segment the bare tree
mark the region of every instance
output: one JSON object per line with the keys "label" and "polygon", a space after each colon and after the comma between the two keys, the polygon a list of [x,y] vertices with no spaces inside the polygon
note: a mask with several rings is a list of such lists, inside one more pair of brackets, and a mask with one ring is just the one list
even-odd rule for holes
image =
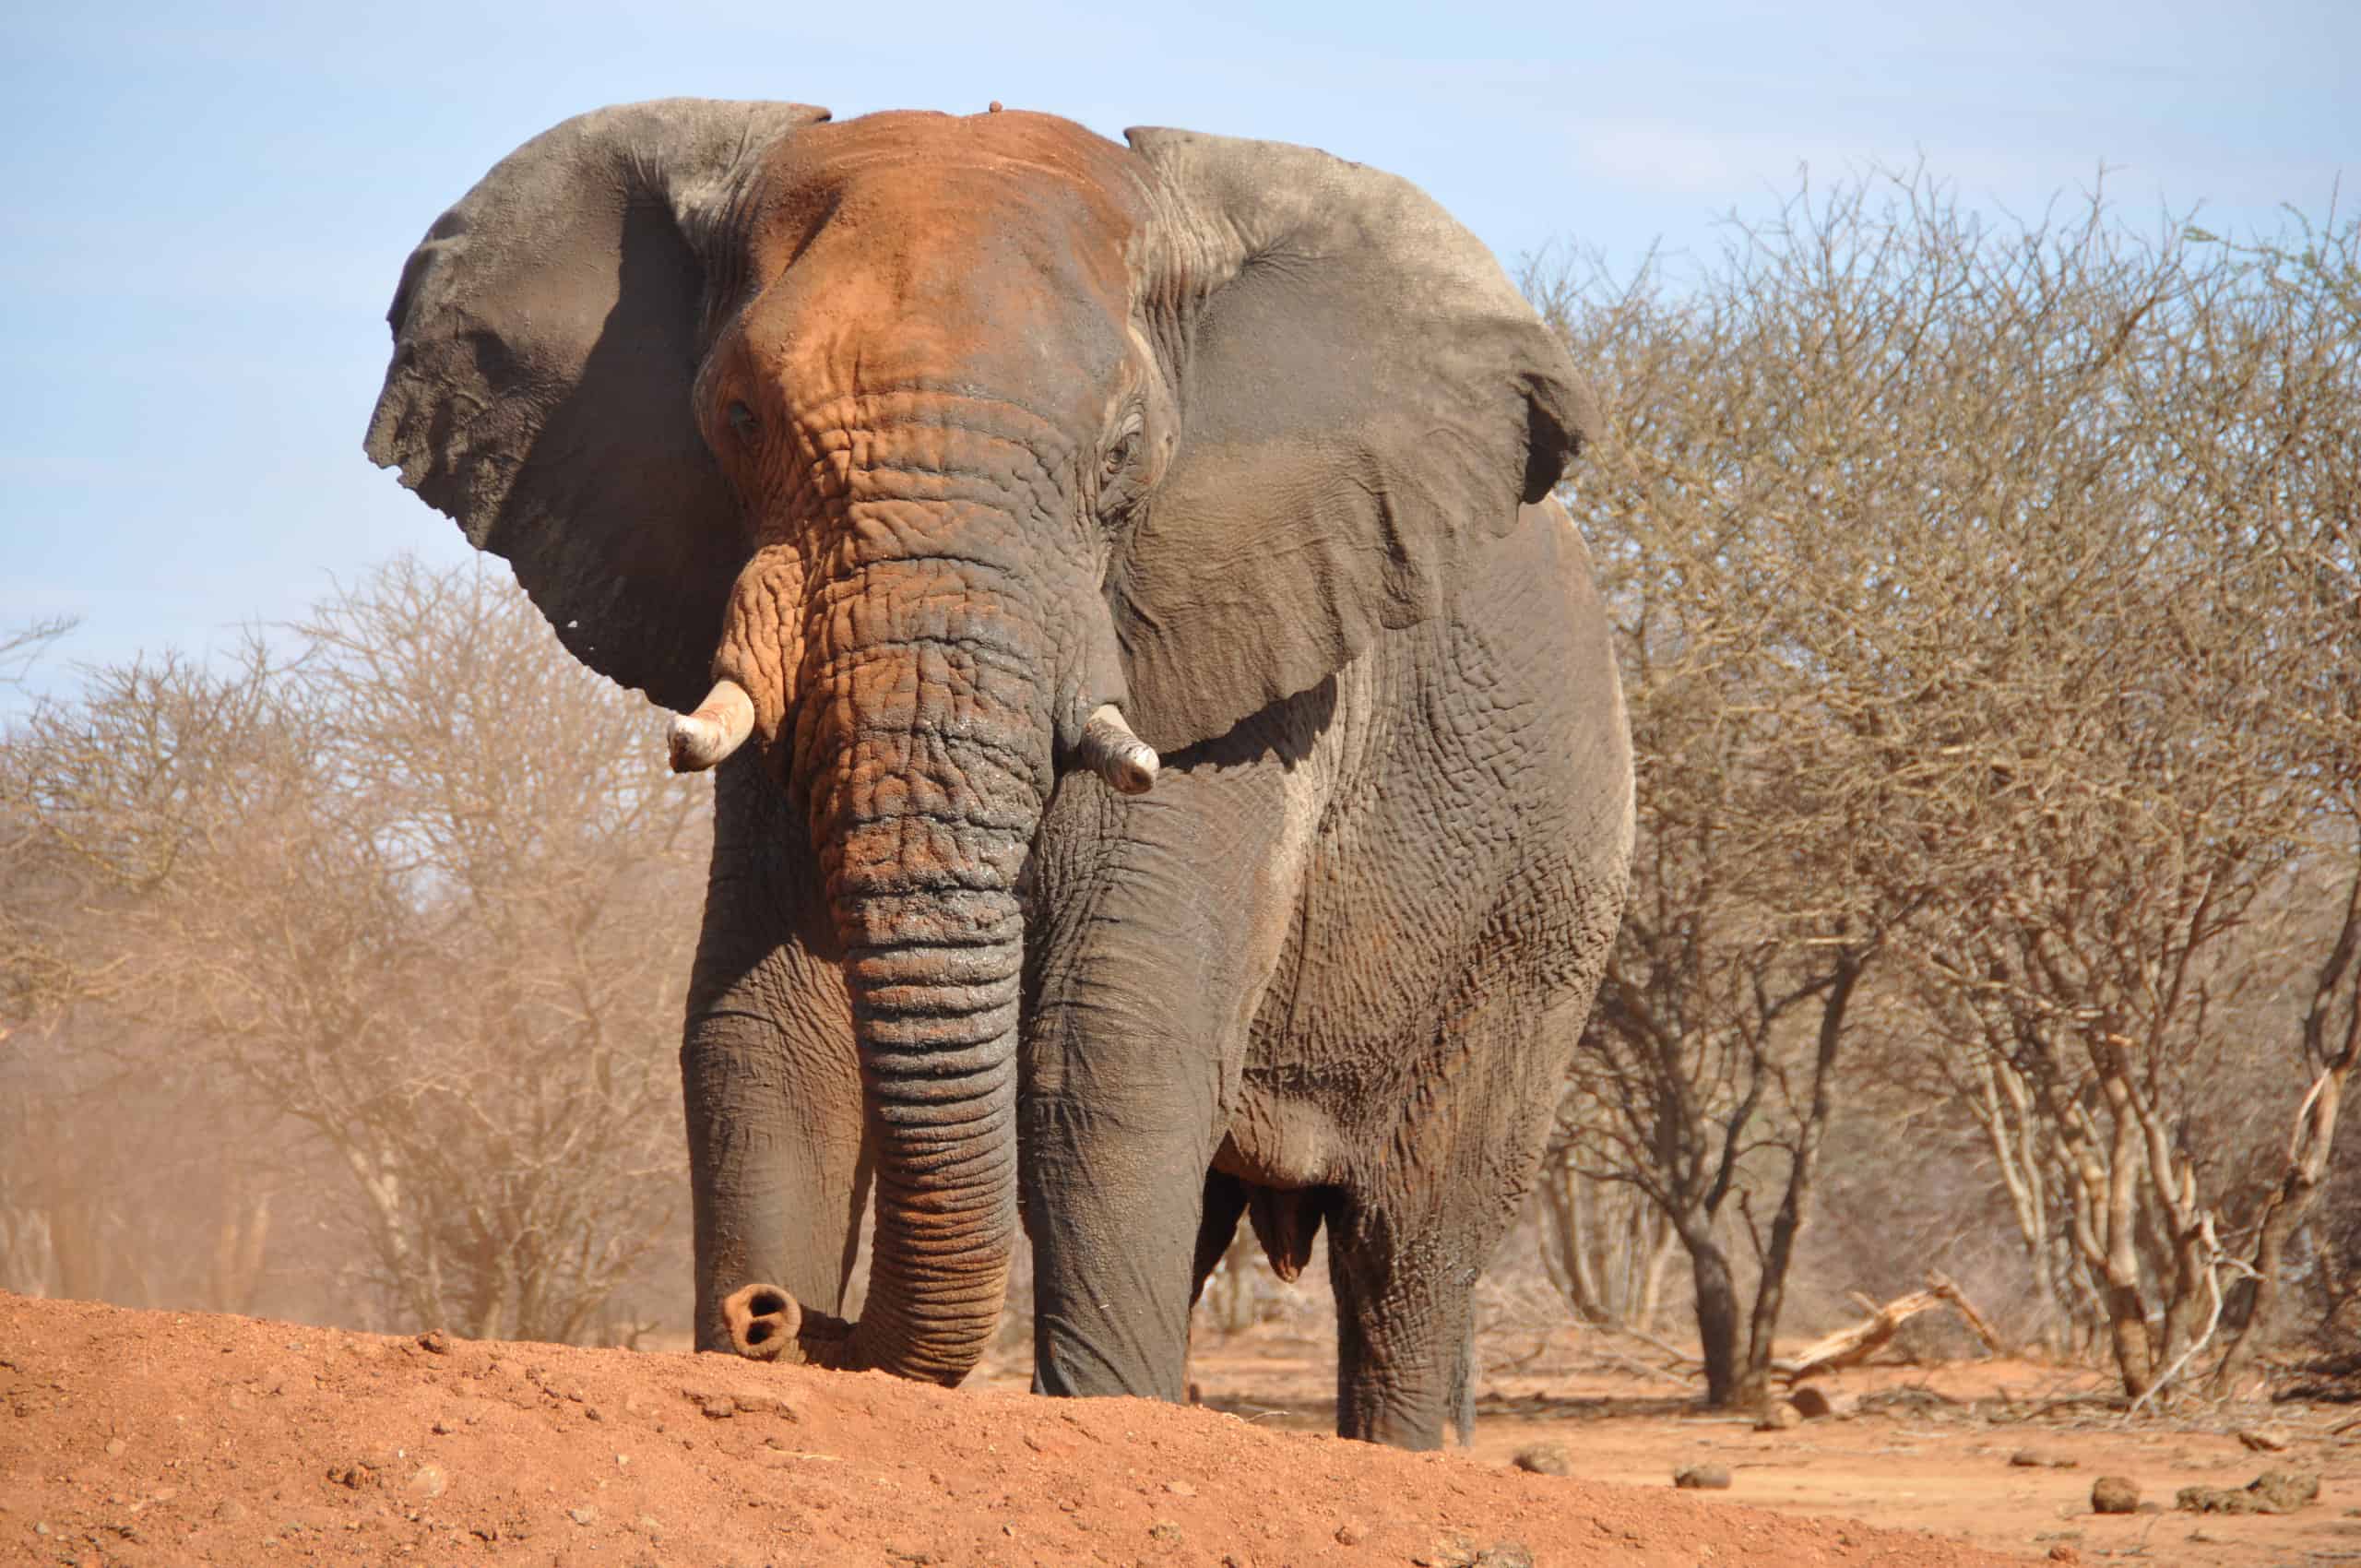
{"label": "bare tree", "polygon": [[[1576,1090],[1610,1112],[1616,1171],[1661,1203],[1693,1256],[1712,1397],[1750,1397],[1759,1384],[1845,1045],[1871,1011],[1890,1039],[1919,1039],[1964,1112],[1979,1120],[2034,1261],[2071,1308],[2095,1310],[2130,1392],[2141,1396],[2181,1373],[2224,1323],[2266,1313],[2286,1248],[2318,1189],[2350,1062],[2355,595],[2354,225],[2309,233],[2302,250],[2222,251],[2174,226],[2138,235],[2094,196],[2073,221],[1989,227],[1920,174],[1809,188],[1678,291],[1653,269],[1622,285],[1594,273],[1533,281],[1609,391],[1609,436],[1577,495],[1619,621],[1641,763],[1638,882]],[[1747,1351],[1738,1348],[1725,1204],[1741,1210],[1762,1269]],[[2259,1087],[2229,1107],[2206,1103],[2226,1071]],[[2271,1030],[2301,1037],[2269,1067],[2252,1042]],[[1777,1191],[1778,1214],[1758,1225],[1748,1200]]]}
{"label": "bare tree", "polygon": [[82,700],[41,709],[17,742],[36,775],[30,801],[48,843],[106,878],[110,910],[90,934],[121,962],[120,1015],[181,1042],[345,1171],[348,1222],[392,1320],[486,1335],[575,1339],[671,1229],[681,1189],[676,1078],[671,1061],[705,834],[704,795],[666,777],[641,705],[578,668],[517,592],[477,568],[442,574],[399,560],[292,628],[293,657],[276,663],[256,645],[238,670],[215,675],[172,659],[97,672]]}
{"label": "bare tree", "polygon": [[1666,1274],[1679,1241],[1662,1207],[1632,1184],[1585,1166],[1584,1156],[1609,1135],[1606,1129],[1583,1126],[1571,1120],[1596,1110],[1581,1097],[1569,1095],[1560,1108],[1560,1123],[1537,1178],[1532,1202],[1540,1265],[1555,1289],[1579,1321],[1606,1327],[1653,1333],[1664,1301]]}
{"label": "bare tree", "polygon": [[[1796,1245],[1809,1215],[1821,1147],[1842,1093],[1841,1064],[1860,987],[1910,897],[1872,873],[1892,835],[1886,797],[1857,762],[1863,742],[1827,700],[1808,617],[1821,602],[1794,591],[1825,549],[1829,508],[1847,503],[1814,467],[1844,468],[1878,445],[1834,398],[1869,353],[1818,326],[1806,251],[1785,235],[1743,235],[1714,274],[1677,296],[1652,269],[1619,286],[1597,272],[1527,281],[1611,389],[1608,439],[1575,496],[1617,620],[1638,759],[1639,832],[1634,889],[1576,1075],[1581,1123],[1599,1130],[1589,1170],[1633,1182],[1657,1204],[1689,1253],[1710,1402],[1751,1403],[1762,1397]],[[1733,1217],[1754,1252],[1755,1300],[1742,1310],[1727,1238]]]}
{"label": "bare tree", "polygon": [[[23,1021],[49,1016],[79,988],[77,970],[46,917],[50,910],[66,900],[57,886],[67,868],[45,851],[27,799],[28,782],[12,766],[13,754],[0,751],[0,1043]],[[54,618],[0,634],[0,690],[19,688],[29,670],[75,623]]]}

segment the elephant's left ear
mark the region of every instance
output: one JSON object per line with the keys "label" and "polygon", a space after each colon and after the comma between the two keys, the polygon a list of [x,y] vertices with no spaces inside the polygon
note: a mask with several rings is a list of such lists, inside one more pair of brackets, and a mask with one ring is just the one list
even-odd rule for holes
{"label": "elephant's left ear", "polygon": [[1152,170],[1156,215],[1135,251],[1141,305],[1179,351],[1180,438],[1168,471],[1115,560],[1109,584],[1137,730],[1161,751],[1217,735],[1268,703],[1313,687],[1381,634],[1441,613],[1452,601],[1468,551],[1515,526],[1520,505],[1547,496],[1595,421],[1591,395],[1566,353],[1481,244],[1409,182],[1307,148],[1139,128],[1127,137]]}

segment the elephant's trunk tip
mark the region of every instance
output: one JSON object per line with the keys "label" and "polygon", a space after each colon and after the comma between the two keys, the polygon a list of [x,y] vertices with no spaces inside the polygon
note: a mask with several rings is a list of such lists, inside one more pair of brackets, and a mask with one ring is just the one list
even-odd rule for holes
{"label": "elephant's trunk tip", "polygon": [[1099,775],[1114,790],[1127,795],[1142,795],[1153,788],[1161,767],[1157,752],[1136,737],[1116,706],[1107,703],[1094,710],[1085,726],[1076,749],[1076,762]]}
{"label": "elephant's trunk tip", "polygon": [[775,1284],[759,1282],[743,1285],[722,1302],[722,1316],[731,1348],[747,1359],[829,1367],[846,1365],[854,1325],[825,1313],[805,1312],[792,1295]]}
{"label": "elephant's trunk tip", "polygon": [[694,713],[675,716],[669,728],[668,740],[670,766],[675,773],[704,771],[718,765],[741,748],[753,731],[754,708],[751,695],[737,683],[725,677],[718,681]]}

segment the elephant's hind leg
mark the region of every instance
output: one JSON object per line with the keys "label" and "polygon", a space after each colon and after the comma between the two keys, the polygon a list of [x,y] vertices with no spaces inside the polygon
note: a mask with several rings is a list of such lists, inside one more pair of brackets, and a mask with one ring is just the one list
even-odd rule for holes
{"label": "elephant's hind leg", "polygon": [[1344,1436],[1419,1450],[1440,1448],[1446,1423],[1461,1428],[1471,1414],[1472,1288],[1481,1264],[1505,1226],[1486,1226],[1480,1237],[1419,1197],[1412,1201],[1345,1199],[1330,1218],[1329,1264],[1338,1318],[1337,1431]]}

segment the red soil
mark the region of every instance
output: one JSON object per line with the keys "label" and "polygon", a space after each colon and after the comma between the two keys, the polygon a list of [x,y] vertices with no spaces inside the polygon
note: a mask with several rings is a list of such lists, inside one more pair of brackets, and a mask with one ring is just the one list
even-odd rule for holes
{"label": "red soil", "polygon": [[1494,1564],[1858,1565],[1957,1568],[2011,1561],[1930,1537],[1780,1515],[1672,1491],[1536,1476],[1457,1455],[1410,1455],[1312,1434],[1267,1431],[1231,1415],[1131,1400],[1051,1401],[991,1390],[943,1391],[884,1378],[765,1367],[726,1359],[522,1344],[393,1338],[232,1317],[136,1311],[0,1295],[0,1563],[678,1564]]}

